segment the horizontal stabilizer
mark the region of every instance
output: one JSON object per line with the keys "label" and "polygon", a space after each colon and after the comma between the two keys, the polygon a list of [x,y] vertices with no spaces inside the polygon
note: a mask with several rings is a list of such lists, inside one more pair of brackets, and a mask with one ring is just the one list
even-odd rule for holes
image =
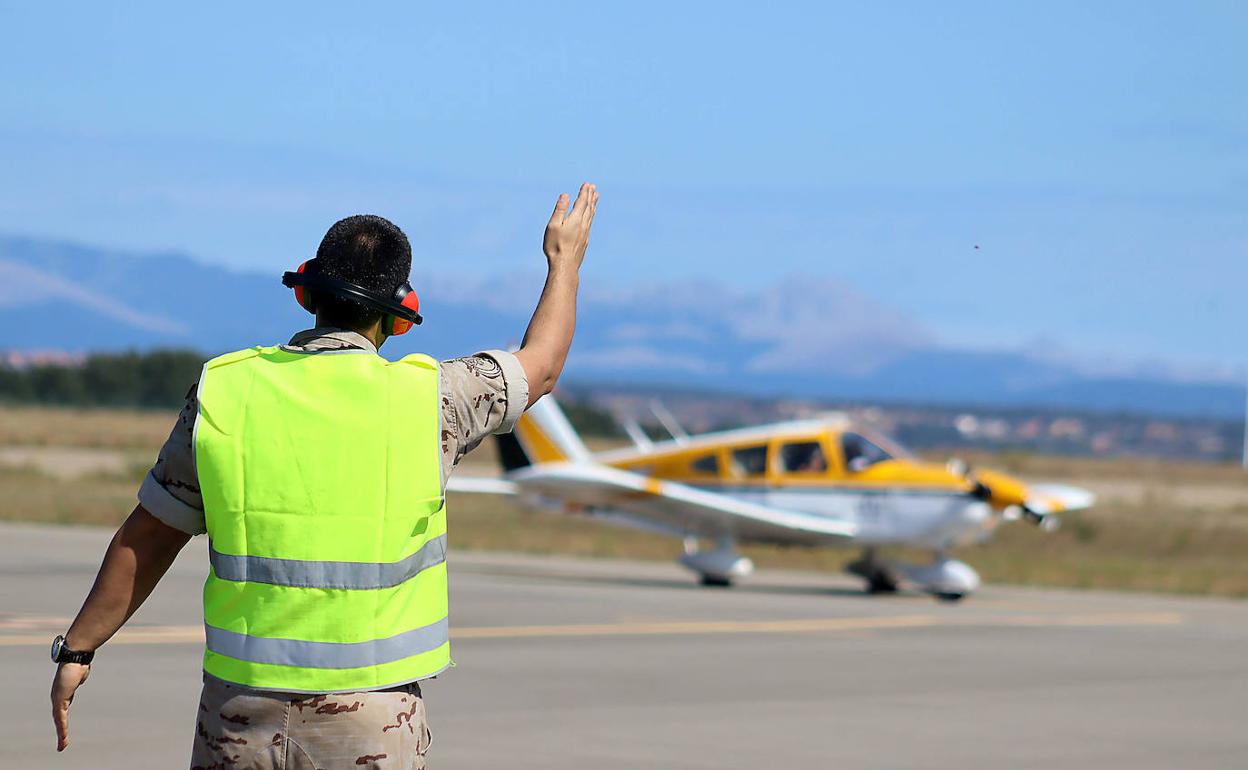
{"label": "horizontal stabilizer", "polygon": [[517,494],[518,490],[515,483],[503,479],[475,477],[458,477],[452,476],[447,483],[447,491],[470,493],[509,495]]}

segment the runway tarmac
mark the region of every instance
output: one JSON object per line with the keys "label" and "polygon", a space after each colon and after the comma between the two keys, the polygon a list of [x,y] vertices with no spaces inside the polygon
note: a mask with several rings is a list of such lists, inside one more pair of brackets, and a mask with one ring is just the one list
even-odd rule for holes
{"label": "runway tarmac", "polygon": [[[852,580],[818,574],[763,572],[736,589],[702,589],[678,566],[456,552],[452,533],[451,575],[454,669],[425,686],[434,736],[429,765],[434,768],[875,768],[1248,768],[1248,603],[1158,596],[988,587],[959,605],[942,604],[923,596],[865,597]],[[0,768],[186,768],[199,686],[200,627],[199,590],[206,569],[205,540],[194,540],[129,628],[103,649],[71,712],[71,748],[56,755],[47,696],[52,670],[46,647],[73,615],[89,586],[110,534],[101,530],[0,524],[0,679],[7,687],[0,705]]]}

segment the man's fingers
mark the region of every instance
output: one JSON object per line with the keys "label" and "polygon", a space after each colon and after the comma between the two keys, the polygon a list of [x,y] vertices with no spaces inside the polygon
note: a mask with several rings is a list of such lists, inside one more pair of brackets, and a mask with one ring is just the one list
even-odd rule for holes
{"label": "man's fingers", "polygon": [[591,184],[585,194],[586,204],[578,221],[580,230],[584,233],[583,237],[588,238],[588,232],[591,226],[593,219],[598,195],[595,187]]}
{"label": "man's fingers", "polygon": [[51,698],[54,724],[57,735],[57,751],[62,751],[69,745],[68,712],[76,691],[88,678],[90,671],[89,666],[81,666],[74,664],[60,664],[54,677]]}
{"label": "man's fingers", "polygon": [[68,724],[68,714],[69,702],[66,700],[62,700],[53,703],[53,713],[54,723],[57,735],[57,751],[63,751],[68,745],[69,733]]}
{"label": "man's fingers", "polygon": [[588,205],[592,185],[587,182],[582,184],[578,192],[577,198],[569,215],[569,218],[579,218],[583,217]]}
{"label": "man's fingers", "polygon": [[592,221],[596,211],[596,206],[599,199],[599,194],[595,187],[592,192],[589,208],[586,221],[587,225]]}
{"label": "man's fingers", "polygon": [[581,199],[584,203],[576,210],[570,216],[576,215],[576,220],[580,228],[583,229],[587,227],[591,216],[592,201],[595,190],[594,185],[588,183],[582,187]]}
{"label": "man's fingers", "polygon": [[562,223],[568,210],[569,202],[569,196],[565,193],[561,193],[558,197],[548,225],[558,225]]}

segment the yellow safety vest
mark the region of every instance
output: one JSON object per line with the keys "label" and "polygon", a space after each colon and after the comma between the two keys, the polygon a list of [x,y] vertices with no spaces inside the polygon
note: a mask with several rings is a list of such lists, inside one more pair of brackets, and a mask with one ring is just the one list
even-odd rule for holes
{"label": "yellow safety vest", "polygon": [[206,633],[205,672],[224,680],[259,689],[314,693],[377,689],[433,676],[449,666],[446,524],[440,460],[438,365],[431,357],[413,354],[393,363],[367,351],[298,352],[274,347],[258,347],[218,357],[205,365],[199,386],[194,448],[210,543],[210,569],[203,595]]}

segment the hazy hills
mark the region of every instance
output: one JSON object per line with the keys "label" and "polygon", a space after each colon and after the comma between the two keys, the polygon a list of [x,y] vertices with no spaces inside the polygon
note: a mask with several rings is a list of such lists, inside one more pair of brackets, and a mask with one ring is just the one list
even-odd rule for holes
{"label": "hazy hills", "polygon": [[[573,380],[687,387],[785,396],[939,403],[1045,406],[1234,418],[1243,412],[1243,390],[1233,383],[1175,381],[1153,376],[1092,377],[1073,366],[1013,352],[979,352],[944,348],[916,322],[831,280],[794,278],[743,292],[712,283],[658,283],[620,287],[595,285],[591,277],[584,282],[581,323],[567,376]],[[230,271],[175,254],[138,255],[52,241],[0,237],[0,349],[94,350],[180,346],[214,352],[259,343],[279,342],[311,322],[274,275]],[[517,342],[542,284],[539,274],[520,274],[479,280],[452,276],[416,276],[426,324],[387,347],[388,356],[420,349],[442,357]]]}

